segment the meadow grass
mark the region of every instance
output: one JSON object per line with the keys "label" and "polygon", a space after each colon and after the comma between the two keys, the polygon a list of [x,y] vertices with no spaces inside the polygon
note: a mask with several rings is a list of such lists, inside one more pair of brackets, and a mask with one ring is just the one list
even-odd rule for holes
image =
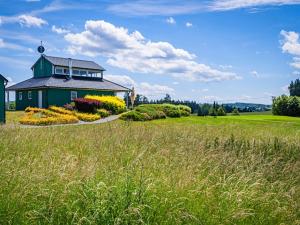
{"label": "meadow grass", "polygon": [[300,224],[300,119],[267,115],[254,115],[219,117],[215,118],[194,116],[182,118],[159,120],[148,122],[132,122],[116,121],[111,123],[95,125],[37,128],[22,128],[14,124],[19,113],[8,113],[8,124],[0,128],[0,224],[222,224]]}

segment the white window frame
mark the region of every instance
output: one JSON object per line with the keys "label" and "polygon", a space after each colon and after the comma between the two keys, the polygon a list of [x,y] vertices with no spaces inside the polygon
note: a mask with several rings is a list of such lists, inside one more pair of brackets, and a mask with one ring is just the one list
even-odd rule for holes
{"label": "white window frame", "polygon": [[[77,98],[77,91],[71,91],[71,101],[72,101]],[[75,96],[74,97],[74,95],[75,95]]]}
{"label": "white window frame", "polygon": [[[55,67],[55,74],[59,74],[64,75],[64,68],[62,67]],[[61,74],[60,72],[57,72],[57,68],[58,69],[62,70]]]}
{"label": "white window frame", "polygon": [[32,100],[32,91],[28,91],[28,99],[31,100]]}
{"label": "white window frame", "polygon": [[19,92],[19,96],[17,97],[19,97],[19,101],[22,101],[23,97],[22,92]]}

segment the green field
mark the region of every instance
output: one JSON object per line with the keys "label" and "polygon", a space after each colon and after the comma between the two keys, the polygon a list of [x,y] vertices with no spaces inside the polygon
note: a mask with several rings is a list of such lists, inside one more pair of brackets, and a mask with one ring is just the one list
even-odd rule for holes
{"label": "green field", "polygon": [[22,112],[8,112],[8,124],[0,128],[0,224],[179,224],[300,224],[300,118],[296,118],[266,115],[243,115],[212,118],[191,116],[184,118],[159,120],[148,122],[133,122],[115,121],[108,124],[38,128],[22,128],[16,123]]}

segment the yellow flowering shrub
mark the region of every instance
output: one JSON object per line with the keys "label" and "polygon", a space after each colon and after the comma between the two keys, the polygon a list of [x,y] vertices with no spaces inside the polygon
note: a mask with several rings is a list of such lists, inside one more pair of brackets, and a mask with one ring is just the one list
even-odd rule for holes
{"label": "yellow flowering shrub", "polygon": [[50,110],[57,113],[67,115],[74,115],[74,112],[71,111],[63,108],[64,107],[50,106],[49,109]]}
{"label": "yellow flowering shrub", "polygon": [[32,112],[37,113],[38,112],[42,112],[44,109],[33,107],[27,107],[25,110],[25,112]]}
{"label": "yellow flowering shrub", "polygon": [[76,112],[75,115],[79,120],[87,122],[90,122],[98,120],[101,118],[100,115],[96,114],[80,113]]}
{"label": "yellow flowering shrub", "polygon": [[78,118],[73,115],[65,115],[53,112],[49,111],[51,110],[41,109],[39,110],[33,109],[30,111],[28,110],[25,115],[25,116],[20,119],[20,123],[26,125],[43,125],[62,124],[78,123]]}
{"label": "yellow flowering shrub", "polygon": [[87,99],[89,99],[99,101],[101,104],[100,108],[103,108],[107,110],[112,112],[114,114],[118,114],[126,111],[126,104],[124,100],[116,96],[100,96],[92,95],[88,95],[84,97]]}

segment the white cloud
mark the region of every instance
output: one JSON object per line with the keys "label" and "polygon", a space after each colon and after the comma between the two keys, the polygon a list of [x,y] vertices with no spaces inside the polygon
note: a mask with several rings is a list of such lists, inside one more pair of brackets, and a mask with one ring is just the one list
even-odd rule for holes
{"label": "white cloud", "polygon": [[11,77],[6,77],[8,81],[8,86],[12,86],[12,85],[16,84]]}
{"label": "white cloud", "polygon": [[286,93],[290,92],[289,91],[288,87],[290,86],[288,85],[283,85],[285,86],[281,87],[281,90],[285,92]]}
{"label": "white cloud", "polygon": [[300,71],[293,71],[292,73],[293,75],[300,76]]}
{"label": "white cloud", "polygon": [[293,31],[285,31],[283,30],[279,33],[283,36],[283,40],[281,40],[282,47],[281,45],[282,50],[284,53],[288,53],[297,57],[293,57],[293,62],[289,64],[297,69],[300,69],[300,50],[299,33],[297,33]]}
{"label": "white cloud", "polygon": [[46,21],[40,18],[29,15],[20,15],[19,17],[18,15],[19,23],[23,26],[30,27],[34,26],[32,27],[41,27],[42,25],[46,25],[47,23]]}
{"label": "white cloud", "polygon": [[188,22],[186,22],[186,27],[192,27],[194,25],[192,23]]}
{"label": "white cloud", "polygon": [[81,54],[93,57],[100,56],[108,58],[107,62],[109,65],[124,69],[132,72],[145,73],[150,73],[168,75],[179,78],[192,81],[217,81],[238,79],[241,78],[232,72],[218,70],[204,64],[199,63],[195,61],[195,55],[183,49],[176,48],[171,44],[167,42],[153,42],[145,38],[140,32],[136,31],[129,33],[127,29],[122,27],[117,27],[110,23],[103,21],[95,21],[91,20],[86,22],[84,31],[80,33],[69,33],[64,36],[66,41],[70,43],[68,49],[71,54]]}
{"label": "white cloud", "polygon": [[242,8],[249,8],[256,11],[265,6],[276,6],[287,5],[300,4],[300,0],[220,0],[202,1],[192,0],[188,1],[176,0],[134,0],[130,1],[124,1],[117,3],[108,5],[108,10],[116,14],[120,15],[120,14],[128,16],[142,16],[165,15],[163,16],[178,15],[189,14],[206,11],[225,11],[234,10]]}
{"label": "white cloud", "polygon": [[170,24],[176,24],[176,22],[174,18],[172,17],[170,17],[166,19],[166,22]]}
{"label": "white cloud", "polygon": [[294,57],[293,60],[292,64],[291,62],[290,65],[297,69],[300,69],[300,57]]}
{"label": "white cloud", "polygon": [[212,11],[225,11],[238,9],[243,8],[250,8],[254,7],[267,6],[269,5],[274,6],[289,5],[296,4],[300,4],[300,0],[214,0],[210,6],[209,5],[209,9]]}
{"label": "white cloud", "polygon": [[163,96],[168,93],[170,94],[174,94],[175,90],[173,88],[163,85],[155,84],[151,84],[146,82],[142,82],[140,83],[136,82],[130,77],[126,75],[104,75],[104,79],[106,79],[117,83],[129,88],[135,87],[137,93],[140,94],[144,95],[148,97],[159,97]]}
{"label": "white cloud", "polygon": [[260,76],[259,73],[255,70],[254,70],[250,72],[251,75],[257,78],[261,77]]}
{"label": "white cloud", "polygon": [[29,51],[29,49],[20,45],[15,44],[4,41],[1,37],[0,39],[0,48],[10,49],[17,50]]}
{"label": "white cloud", "polygon": [[58,34],[65,34],[71,32],[68,30],[63,28],[57,27],[54,25],[52,27],[52,31]]}
{"label": "white cloud", "polygon": [[299,55],[300,57],[300,47],[299,38],[299,34],[293,31],[285,31],[283,30],[279,33],[283,36],[282,45],[282,51],[286,53],[288,53],[294,55]]}
{"label": "white cloud", "polygon": [[174,85],[178,85],[180,83],[176,81],[175,81],[171,83]]}
{"label": "white cloud", "polygon": [[234,67],[231,65],[219,65],[220,68],[224,70],[232,69]]}
{"label": "white cloud", "polygon": [[11,17],[5,16],[0,17],[0,25],[6,23],[18,23],[22,26],[29,27],[40,27],[44,25],[48,24],[47,21],[46,21],[42,19],[41,18],[26,14],[21,14],[23,15],[13,16],[9,16]]}
{"label": "white cloud", "polygon": [[130,77],[126,75],[111,75],[107,74],[107,76],[105,73],[104,79],[106,79],[122,85],[126,87],[131,88],[134,86],[136,86],[136,82]]}

